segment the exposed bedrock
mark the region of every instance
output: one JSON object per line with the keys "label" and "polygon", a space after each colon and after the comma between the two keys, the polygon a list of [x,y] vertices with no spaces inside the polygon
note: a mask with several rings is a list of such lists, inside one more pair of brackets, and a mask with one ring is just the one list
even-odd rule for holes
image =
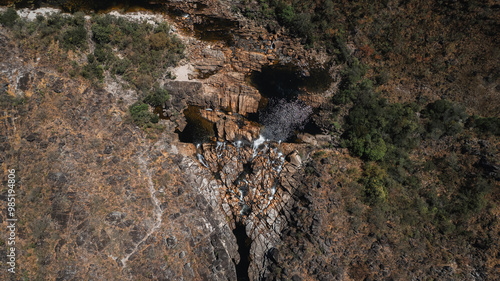
{"label": "exposed bedrock", "polygon": [[251,142],[243,141],[208,143],[200,145],[196,148],[200,166],[204,173],[198,174],[203,177],[202,182],[211,182],[213,188],[218,192],[208,191],[206,196],[210,196],[211,200],[220,202],[229,224],[233,229],[238,225],[243,225],[247,236],[251,241],[249,252],[249,258],[250,262],[248,272],[249,280],[257,280],[262,279],[268,269],[269,261],[269,251],[279,245],[281,232],[291,218],[291,208],[294,204],[293,194],[300,184],[298,180],[298,172],[301,162],[297,149],[302,149],[303,145],[272,142],[260,138]]}

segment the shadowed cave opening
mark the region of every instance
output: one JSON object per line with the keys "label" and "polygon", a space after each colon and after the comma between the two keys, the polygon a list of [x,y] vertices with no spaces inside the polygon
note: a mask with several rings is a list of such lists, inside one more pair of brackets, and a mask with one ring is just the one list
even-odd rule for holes
{"label": "shadowed cave opening", "polygon": [[183,112],[187,122],[186,126],[182,132],[178,132],[180,141],[186,143],[202,143],[209,142],[211,138],[215,135],[214,123],[202,117],[200,111],[201,107],[189,105]]}
{"label": "shadowed cave opening", "polygon": [[[284,65],[269,65],[262,67],[261,71],[253,71],[249,78],[251,83],[256,87],[264,98],[269,99],[285,99],[289,101],[296,99],[299,94],[305,91],[310,92],[323,92],[329,88],[333,80],[330,75],[328,69],[324,68],[313,68],[309,70],[307,74],[297,66],[290,64],[286,64]],[[265,106],[265,103],[260,104]]]}
{"label": "shadowed cave opening", "polygon": [[237,240],[238,247],[238,251],[240,256],[240,260],[238,264],[236,264],[236,268],[237,278],[238,281],[250,281],[248,273],[250,261],[250,255],[251,239],[247,235],[245,229],[245,225],[241,222],[237,222],[235,228],[233,232]]}

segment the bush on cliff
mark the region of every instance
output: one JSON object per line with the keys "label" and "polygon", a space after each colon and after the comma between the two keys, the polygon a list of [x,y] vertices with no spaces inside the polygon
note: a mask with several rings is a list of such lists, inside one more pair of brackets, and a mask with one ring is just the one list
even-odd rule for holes
{"label": "bush on cliff", "polygon": [[[156,27],[146,22],[140,23],[126,20],[126,19],[109,15],[98,15],[91,18],[93,35],[92,39],[96,44],[96,49],[94,53],[101,64],[107,69],[111,69],[112,74],[122,75],[125,80],[132,83],[135,87],[144,91],[150,90],[157,79],[162,77],[168,67],[175,65],[182,57],[184,47],[181,41],[175,36],[169,33],[170,28],[168,24],[164,23],[159,23]],[[116,50],[122,55],[123,60],[114,55],[112,50]]]}
{"label": "bush on cliff", "polygon": [[427,120],[426,129],[429,136],[433,138],[439,138],[443,136],[453,136],[463,131],[465,121],[468,117],[464,107],[446,100],[442,99],[429,104],[426,107],[422,112],[422,114]]}
{"label": "bush on cliff", "polygon": [[154,123],[158,123],[159,119],[159,117],[153,113],[149,112],[149,106],[146,104],[141,102],[137,102],[133,104],[129,107],[129,110],[133,123],[140,127],[151,127],[153,122]]}
{"label": "bush on cliff", "polygon": [[155,107],[162,106],[167,101],[171,98],[167,90],[159,88],[157,88],[144,98],[143,102],[150,105],[150,106]]}
{"label": "bush on cliff", "polygon": [[8,8],[6,11],[0,14],[0,23],[5,26],[10,27],[12,27],[15,23],[19,17],[15,9],[11,8]]}

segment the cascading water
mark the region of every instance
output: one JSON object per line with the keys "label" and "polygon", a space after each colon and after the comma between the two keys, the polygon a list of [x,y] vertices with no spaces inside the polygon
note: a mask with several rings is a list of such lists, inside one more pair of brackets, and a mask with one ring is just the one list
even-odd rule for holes
{"label": "cascading water", "polygon": [[[260,135],[252,141],[237,140],[233,142],[221,141],[197,145],[197,157],[201,165],[210,171],[224,192],[220,192],[224,211],[231,217],[238,231],[234,233],[237,237],[241,259],[237,266],[238,278],[248,275],[248,259],[242,256],[248,257],[251,241],[248,236],[255,238],[255,229],[260,229],[264,225],[273,225],[278,228],[279,222],[274,225],[276,221],[276,215],[281,207],[280,203],[288,197],[282,184],[287,184],[280,178],[291,170],[286,168],[285,154],[283,150],[287,150],[288,145],[282,145],[282,140],[286,140],[299,128],[303,125],[311,112],[311,108],[298,101],[292,102],[283,101],[276,103],[277,107],[267,112],[263,116],[262,121],[265,126]],[[252,226],[252,230],[244,230],[247,223]],[[242,243],[248,239],[249,243]]]}
{"label": "cascading water", "polygon": [[217,159],[220,159],[222,156],[223,155],[226,144],[226,142],[217,141],[216,151],[217,155]]}
{"label": "cascading water", "polygon": [[285,158],[281,148],[281,142],[272,141],[261,135],[256,139],[251,142],[239,140],[232,143],[218,141],[214,144],[209,144],[197,145],[197,157],[201,165],[212,171],[212,173],[220,178],[221,185],[227,189],[225,193],[228,198],[225,198],[234,209],[234,213],[243,216],[248,216],[250,212],[263,213],[271,205],[272,201],[276,196],[279,185],[279,178],[285,162]]}
{"label": "cascading water", "polygon": [[254,140],[253,145],[252,143],[253,153],[252,157],[255,158],[257,155],[258,154],[260,145],[267,141],[266,140],[261,134],[258,139]]}
{"label": "cascading water", "polygon": [[203,155],[203,154],[200,153],[200,149],[201,145],[199,144],[196,145],[197,152],[197,156],[198,160],[201,164],[207,168],[209,168],[209,167]]}

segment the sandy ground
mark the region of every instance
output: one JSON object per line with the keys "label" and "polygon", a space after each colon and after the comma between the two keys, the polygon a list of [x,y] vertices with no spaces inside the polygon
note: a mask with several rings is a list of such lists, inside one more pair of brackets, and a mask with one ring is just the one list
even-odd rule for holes
{"label": "sandy ground", "polygon": [[41,8],[33,10],[26,8],[24,9],[17,10],[17,14],[18,13],[20,17],[25,18],[29,20],[33,20],[37,18],[35,17],[38,15],[45,15],[55,13],[57,13],[61,11],[59,9],[51,8]]}
{"label": "sandy ground", "polygon": [[192,65],[190,64],[184,64],[172,69],[171,72],[176,76],[175,81],[195,81],[195,79],[190,79],[188,75],[194,73],[194,69]]}

